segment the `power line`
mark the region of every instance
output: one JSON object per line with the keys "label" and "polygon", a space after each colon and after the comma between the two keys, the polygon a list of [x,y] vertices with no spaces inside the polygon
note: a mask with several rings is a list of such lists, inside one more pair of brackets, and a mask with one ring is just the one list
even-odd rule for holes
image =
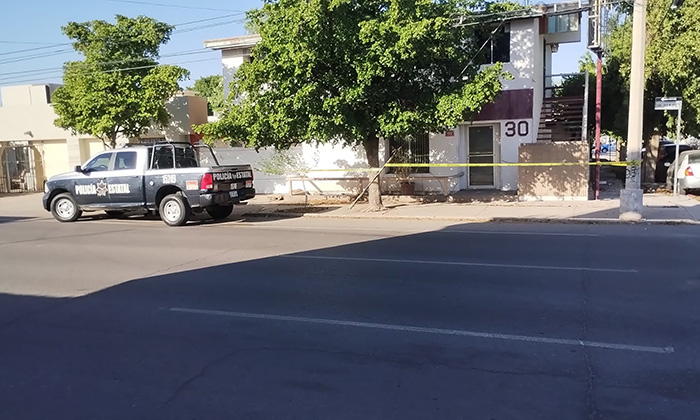
{"label": "power line", "polygon": [[59,50],[56,50],[52,52],[46,53],[37,54],[16,58],[8,59],[0,61],[0,65],[3,64],[7,64],[26,61],[48,57],[70,53],[75,52],[73,49],[63,49]]}
{"label": "power line", "polygon": [[[86,75],[102,73],[109,73],[133,70],[145,69],[157,67],[163,65],[174,65],[196,63],[216,60],[220,60],[219,56],[211,58],[202,59],[168,63],[161,63],[149,65],[122,68],[106,70],[92,71],[79,73],[77,74]],[[44,82],[52,79],[61,78],[64,74],[58,74],[55,76],[45,76],[41,78],[36,78],[17,80],[12,81],[13,84],[36,82]]]}
{"label": "power line", "polygon": [[[59,46],[71,45],[74,42],[67,42],[63,43],[56,43],[43,46],[5,52],[0,53],[0,56],[43,50]],[[215,17],[184,22],[173,25],[176,28],[193,24],[218,20],[242,15],[247,12],[237,12],[235,13]],[[219,26],[230,23],[241,22],[241,20],[236,20],[234,21],[228,21],[224,23],[215,23],[210,26],[202,25],[196,29],[194,28],[185,28],[182,30],[175,29],[172,34],[184,33],[194,31],[194,30],[205,29],[209,27]],[[46,44],[48,43],[27,42],[27,44]],[[0,43],[16,43],[13,41],[0,41]]]}
{"label": "power line", "polygon": [[191,24],[198,23],[206,22],[214,20],[222,19],[230,17],[239,16],[244,14],[247,12],[236,12],[238,13],[233,13],[231,14],[218,16],[210,18],[203,19],[185,22],[183,23],[174,24],[173,26],[178,27]]}
{"label": "power line", "polygon": [[[58,71],[62,71],[63,67],[51,67],[53,68],[48,68],[32,70],[0,73],[0,76],[10,76],[8,77],[0,77],[0,82],[5,82],[14,79],[25,77],[27,73],[34,73],[33,75],[45,73],[54,73]],[[181,51],[163,55],[158,58],[167,58],[191,55],[217,53],[217,51],[197,49],[193,50]],[[122,64],[132,63],[143,59],[134,58],[136,59],[129,59],[95,63],[94,64],[99,65]]]}
{"label": "power line", "polygon": [[134,4],[155,6],[176,8],[196,10],[217,11],[241,12],[243,12],[239,10],[214,8],[191,6],[177,5],[161,3],[149,2],[133,0],[106,0],[113,2]]}
{"label": "power line", "polygon": [[0,53],[0,56],[7,55],[15,54],[24,52],[28,52],[42,50],[56,47],[61,46],[68,45],[71,43],[56,43],[58,44],[53,44],[40,47],[29,48],[20,50],[15,50],[13,51]]}
{"label": "power line", "polygon": [[177,32],[177,34],[180,34],[209,28],[214,27],[226,25],[234,23],[239,23],[244,21],[242,20],[234,20],[236,21],[221,22],[190,28],[185,29]]}
{"label": "power line", "polygon": [[5,44],[10,44],[31,45],[45,45],[52,46],[57,44],[42,42],[21,41],[16,41],[0,40],[0,43]]}

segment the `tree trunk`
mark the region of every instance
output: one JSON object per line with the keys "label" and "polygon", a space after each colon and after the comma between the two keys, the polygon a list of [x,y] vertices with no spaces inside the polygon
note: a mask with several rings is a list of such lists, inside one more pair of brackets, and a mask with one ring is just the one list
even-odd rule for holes
{"label": "tree trunk", "polygon": [[648,183],[652,183],[656,182],[655,176],[656,172],[660,135],[659,131],[655,129],[653,134],[648,138],[647,143],[646,151],[643,163],[644,171],[644,175],[643,182]]}
{"label": "tree trunk", "polygon": [[[363,144],[365,149],[369,166],[373,168],[379,168],[379,141],[376,134],[371,134]],[[369,204],[368,211],[378,211],[384,209],[382,202],[380,188],[380,177],[378,177],[369,185],[368,192],[368,202]],[[369,181],[372,181],[373,174]]]}

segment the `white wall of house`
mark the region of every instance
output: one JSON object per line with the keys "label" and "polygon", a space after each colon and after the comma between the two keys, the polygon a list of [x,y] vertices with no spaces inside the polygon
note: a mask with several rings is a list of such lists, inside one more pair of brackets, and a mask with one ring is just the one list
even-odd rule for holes
{"label": "white wall of house", "polygon": [[239,67],[244,63],[245,59],[250,53],[250,49],[235,49],[233,50],[222,50],[222,63],[224,94],[224,98],[228,98],[229,92],[230,92],[229,87],[234,75]]}
{"label": "white wall of house", "polygon": [[514,80],[504,81],[503,87],[505,90],[520,89],[532,89],[537,81],[536,76],[536,59],[535,48],[539,37],[538,30],[538,24],[536,19],[524,19],[510,22],[510,62],[503,65],[504,69],[514,76]]}
{"label": "white wall of house", "polygon": [[177,141],[190,142],[191,126],[207,123],[207,102],[206,98],[197,96],[192,92],[186,92],[183,94],[178,94],[174,96],[166,102],[166,108],[171,115],[170,121],[166,127],[157,127],[149,129],[142,137],[163,137],[168,141]]}

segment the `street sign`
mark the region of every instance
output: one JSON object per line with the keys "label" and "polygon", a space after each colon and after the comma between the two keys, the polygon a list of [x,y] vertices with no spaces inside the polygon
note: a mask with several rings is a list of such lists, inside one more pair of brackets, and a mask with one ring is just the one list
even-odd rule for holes
{"label": "street sign", "polygon": [[674,166],[675,164],[674,175],[674,181],[673,196],[677,195],[678,187],[678,165],[679,149],[678,144],[680,143],[681,129],[682,98],[674,97],[655,97],[655,110],[669,111],[674,110],[678,112],[678,115],[676,119],[677,129]]}
{"label": "street sign", "polygon": [[655,110],[677,110],[681,109],[682,103],[682,99],[675,97],[656,97],[655,100]]}

